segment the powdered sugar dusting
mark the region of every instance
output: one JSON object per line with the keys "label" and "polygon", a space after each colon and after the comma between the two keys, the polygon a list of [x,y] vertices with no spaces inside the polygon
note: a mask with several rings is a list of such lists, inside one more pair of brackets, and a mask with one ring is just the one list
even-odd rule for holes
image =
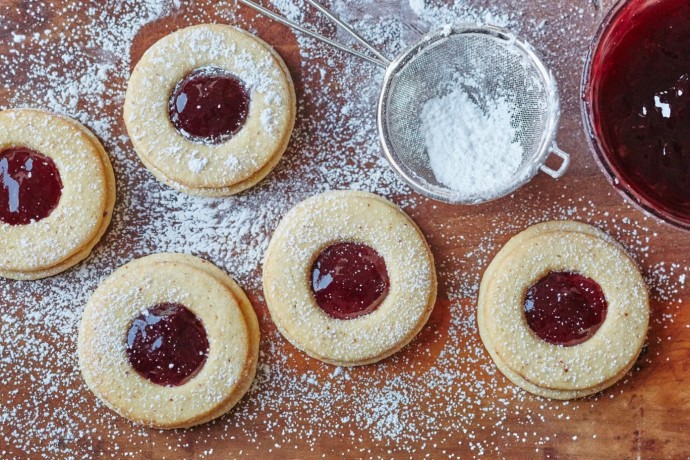
{"label": "powdered sugar dusting", "polygon": [[513,103],[502,97],[488,100],[484,109],[476,104],[463,88],[457,88],[446,95],[433,98],[426,102],[422,109],[421,116],[422,127],[432,170],[439,181],[462,196],[466,200],[478,198],[493,197],[501,190],[511,183],[523,161],[523,150],[512,122],[516,110]]}
{"label": "powdered sugar dusting", "polygon": [[198,154],[192,154],[188,162],[188,166],[191,172],[198,173],[202,172],[208,163],[208,158],[199,157]]}
{"label": "powdered sugar dusting", "polygon": [[[686,290],[687,260],[661,260],[654,248],[689,240],[626,206],[614,192],[585,199],[592,181],[604,182],[577,135],[564,145],[578,150],[573,173],[557,184],[541,177],[513,197],[478,208],[438,206],[412,193],[387,166],[376,137],[375,108],[383,72],[299,35],[295,41],[286,29],[253,20],[247,9],[237,10],[233,3],[144,0],[129,2],[114,0],[40,1],[13,2],[0,24],[0,106],[38,106],[76,117],[100,136],[112,158],[118,180],[118,199],[112,227],[91,258],[63,275],[32,283],[0,282],[0,458],[172,458],[309,457],[450,458],[576,455],[592,443],[615,442],[614,432],[631,433],[636,422],[636,394],[653,386],[653,373],[683,372],[670,351],[686,328],[676,318]],[[162,433],[131,425],[96,402],[81,380],[76,363],[76,333],[83,305],[102,279],[132,258],[163,251],[182,251],[205,257],[232,274],[251,296],[262,323],[262,345],[258,376],[249,395],[232,413],[218,421],[187,432]],[[655,310],[649,344],[637,370],[616,387],[594,398],[567,403],[535,399],[505,382],[483,349],[474,323],[475,302],[481,272],[506,239],[532,223],[553,218],[581,219],[606,229],[632,252],[652,287]],[[418,340],[389,361],[359,369],[333,368],[306,358],[283,340],[268,318],[261,296],[260,264],[270,236],[281,217],[296,203],[325,189],[352,188],[374,191],[402,205],[420,223],[436,254],[440,286],[438,307]],[[285,55],[299,47],[299,59],[287,60],[298,85],[300,113],[290,149],[273,174],[256,187],[239,196],[224,200],[192,198],[159,184],[141,165],[124,133],[121,112],[135,36],[148,46],[165,33],[188,25],[214,21],[239,25],[264,37]],[[583,1],[554,8],[554,2],[497,0],[489,10],[473,0],[396,2],[368,0],[332,0],[332,8],[391,56],[431,28],[454,22],[477,21],[509,26],[532,41],[563,83],[563,133],[580,132],[576,77],[587,41],[597,22],[596,12]],[[273,0],[267,3],[294,19],[314,18],[304,0]],[[315,21],[318,30],[344,40],[346,36],[323,21]],[[670,441],[684,450],[686,433],[667,432]],[[27,36],[17,42],[13,34]]]}

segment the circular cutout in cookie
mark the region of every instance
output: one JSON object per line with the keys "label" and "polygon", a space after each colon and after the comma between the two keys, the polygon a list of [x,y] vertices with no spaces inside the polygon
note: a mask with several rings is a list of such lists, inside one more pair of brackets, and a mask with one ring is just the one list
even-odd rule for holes
{"label": "circular cutout in cookie", "polygon": [[568,347],[577,345],[590,339],[599,329],[606,318],[608,303],[600,286],[596,281],[577,273],[551,271],[529,288],[526,293],[524,303],[524,311],[527,324],[537,336],[549,343]]}
{"label": "circular cutout in cookie", "polygon": [[62,193],[63,186],[58,169],[52,159],[31,149],[23,147],[11,147],[0,151],[0,221],[12,225],[24,225],[41,220],[49,216],[59,203]]}
{"label": "circular cutout in cookie", "polygon": [[366,315],[377,309],[385,299],[390,289],[390,282],[384,259],[372,247],[358,243],[343,242],[332,245],[321,252],[313,264],[311,271],[311,286],[317,305],[330,316],[339,319],[351,319]]}
{"label": "circular cutout in cookie", "polygon": [[169,114],[171,122],[184,137],[194,142],[206,144],[219,144],[225,142],[238,132],[246,123],[250,102],[250,95],[243,81],[231,73],[216,67],[208,67],[194,70],[178,83],[172,92],[169,103]]}
{"label": "circular cutout in cookie", "polygon": [[160,303],[146,310],[133,320],[127,334],[127,353],[130,363],[135,371],[155,384],[166,386],[181,386],[196,375],[206,362],[209,346],[208,338],[201,320],[182,304],[172,303]]}

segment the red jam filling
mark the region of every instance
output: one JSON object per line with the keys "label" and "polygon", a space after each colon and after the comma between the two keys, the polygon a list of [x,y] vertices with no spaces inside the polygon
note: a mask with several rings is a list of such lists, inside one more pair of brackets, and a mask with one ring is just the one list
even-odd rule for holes
{"label": "red jam filling", "polygon": [[0,151],[0,220],[6,224],[15,225],[24,225],[47,218],[57,206],[60,200],[62,192],[62,184],[59,172],[53,160],[30,149],[22,147],[11,147]]}
{"label": "red jam filling", "polygon": [[550,272],[527,291],[524,303],[524,314],[530,328],[542,339],[552,344],[564,346],[573,346],[584,342],[593,336],[605,320],[607,311],[607,302],[600,286],[593,280],[579,274],[566,272]]}
{"label": "red jam filling", "polygon": [[174,89],[169,102],[169,116],[172,123],[183,136],[195,142],[215,144],[225,142],[240,130],[245,124],[249,110],[250,96],[242,81],[233,75],[220,69],[205,68],[194,71],[184,78]]}
{"label": "red jam filling", "polygon": [[390,283],[385,262],[381,256],[373,249],[367,245],[355,243],[337,243],[323,250],[313,264],[311,270],[312,290],[317,304],[328,315],[337,319],[353,319],[370,313],[376,310],[387,296],[390,288]]}
{"label": "red jam filling", "polygon": [[604,37],[593,60],[591,97],[594,111],[594,129],[604,148],[606,156],[625,186],[655,209],[690,223],[690,45],[690,3],[686,0],[665,0],[661,1],[631,1],[612,25],[611,33]]}
{"label": "red jam filling", "polygon": [[149,309],[140,315],[132,322],[127,334],[127,352],[130,364],[138,374],[156,384],[164,386],[178,386],[187,382],[201,370],[208,356],[209,344],[206,332],[202,323],[194,314],[183,305],[174,303],[161,303]]}

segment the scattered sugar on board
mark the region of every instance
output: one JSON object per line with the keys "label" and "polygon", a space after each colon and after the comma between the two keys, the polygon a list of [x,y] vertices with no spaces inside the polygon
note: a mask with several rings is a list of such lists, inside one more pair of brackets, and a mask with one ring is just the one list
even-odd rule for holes
{"label": "scattered sugar on board", "polygon": [[[126,138],[120,118],[133,40],[143,27],[177,16],[179,25],[219,20],[254,30],[254,24],[237,16],[230,4],[148,0],[134,2],[78,0],[59,4],[30,0],[21,3],[27,15],[6,14],[0,24],[0,107],[37,106],[74,116],[95,131],[104,142],[116,169],[119,195],[113,225],[93,256],[75,269],[52,279],[28,283],[0,282],[3,305],[0,315],[0,458],[124,458],[217,457],[220,447],[241,440],[247,444],[235,456],[254,457],[259,453],[293,456],[297,446],[308,446],[321,456],[458,458],[458,443],[477,456],[501,457],[503,451],[517,444],[544,454],[562,427],[578,419],[600,399],[625,397],[626,382],[598,396],[574,403],[539,402],[507,383],[491,363],[478,338],[473,311],[479,280],[479,270],[512,234],[537,221],[555,218],[581,219],[599,225],[625,244],[643,266],[657,304],[648,351],[639,362],[647,365],[665,352],[660,344],[674,339],[662,332],[671,326],[680,303],[687,269],[684,265],[657,260],[651,248],[658,237],[646,218],[631,210],[636,219],[614,217],[605,205],[555,196],[555,186],[537,197],[518,194],[513,208],[523,211],[507,220],[502,213],[484,215],[486,231],[476,240],[459,233],[449,217],[462,215],[462,210],[437,207],[415,196],[399,181],[382,158],[375,134],[375,104],[383,72],[326,48],[306,37],[297,37],[301,55],[300,70],[305,86],[300,96],[301,110],[293,143],[284,160],[268,179],[244,195],[224,200],[189,198],[157,183],[140,164]],[[437,260],[443,302],[420,338],[400,354],[372,369],[333,368],[308,359],[307,370],[294,369],[295,357],[301,356],[279,336],[264,313],[260,369],[250,395],[229,416],[189,432],[160,433],[129,424],[95,402],[78,373],[74,341],[83,306],[102,278],[133,257],[161,251],[184,251],[204,256],[228,271],[260,302],[260,265],[269,237],[282,215],[297,202],[324,189],[349,187],[369,190],[393,199],[414,215],[417,205],[439,212],[426,226],[429,238],[450,254]],[[458,21],[490,22],[510,26],[537,44],[556,34],[570,37],[540,47],[558,79],[579,65],[593,25],[581,26],[595,12],[582,3],[555,12],[551,1],[534,1],[528,13],[521,2],[498,1],[488,10],[471,1],[412,0],[407,22],[398,18],[402,2],[366,0],[334,0],[331,6],[391,57],[427,29]],[[273,0],[275,7],[295,20],[306,18],[304,0]],[[564,87],[563,110],[576,113],[577,89]],[[328,439],[352,436],[356,429],[363,430],[349,442],[330,451]],[[318,20],[317,28],[342,40],[347,36]],[[519,430],[511,429],[508,420],[521,420]],[[46,20],[53,14],[61,17],[58,25]],[[329,90],[324,83],[342,81]]]}

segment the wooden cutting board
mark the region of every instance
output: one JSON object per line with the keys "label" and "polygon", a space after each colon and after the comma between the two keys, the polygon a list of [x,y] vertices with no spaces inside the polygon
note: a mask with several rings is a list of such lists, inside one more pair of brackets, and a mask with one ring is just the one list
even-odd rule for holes
{"label": "wooden cutting board", "polygon": [[[38,283],[0,281],[0,458],[135,458],[139,459],[240,458],[529,458],[690,459],[690,313],[685,276],[690,255],[690,235],[644,215],[615,192],[595,163],[582,130],[579,100],[581,70],[587,47],[611,0],[597,6],[586,0],[469,0],[470,9],[457,8],[463,18],[483,8],[524,35],[539,49],[558,80],[563,101],[558,143],[573,156],[572,167],[559,182],[542,175],[511,196],[486,205],[472,207],[450,206],[422,199],[393,178],[376,143],[374,121],[377,70],[357,70],[350,57],[301,41],[288,29],[231,4],[209,0],[186,2],[95,0],[0,0],[0,107],[35,105],[78,117],[99,134],[110,153],[118,178],[119,198],[113,225],[93,257],[68,273]],[[204,256],[231,272],[246,289],[262,322],[262,354],[256,386],[235,410],[217,422],[186,431],[164,432],[134,426],[101,406],[82,383],[75,357],[76,330],[83,302],[102,278],[131,258],[163,250],[179,250]],[[486,265],[504,242],[531,222],[566,218],[585,220],[605,229],[629,248],[651,285],[653,312],[648,342],[635,369],[619,384],[597,396],[567,403],[542,400],[516,389],[496,370],[478,338],[474,321],[477,284]],[[349,370],[323,365],[293,348],[278,334],[268,315],[260,287],[260,255],[248,256],[243,247],[260,252],[282,213],[305,197],[325,189],[352,187],[377,191],[403,206],[426,234],[436,258],[440,282],[439,299],[430,322],[414,343],[384,363]],[[235,24],[249,29],[277,48],[293,74],[301,107],[296,137],[280,167],[261,186],[221,205],[186,201],[155,182],[137,160],[120,119],[127,72],[147,48],[164,35],[187,25],[213,21]],[[427,27],[406,1],[338,0],[342,12],[389,50]],[[183,212],[191,204],[207,211],[195,218]],[[343,39],[329,24],[319,22],[320,31]],[[227,245],[211,236],[217,230],[230,235]],[[83,76],[70,92],[65,80]],[[454,2],[430,2],[441,10]],[[215,206],[226,220],[207,210]],[[238,222],[243,208],[250,217]],[[232,237],[235,230],[247,238]]]}

